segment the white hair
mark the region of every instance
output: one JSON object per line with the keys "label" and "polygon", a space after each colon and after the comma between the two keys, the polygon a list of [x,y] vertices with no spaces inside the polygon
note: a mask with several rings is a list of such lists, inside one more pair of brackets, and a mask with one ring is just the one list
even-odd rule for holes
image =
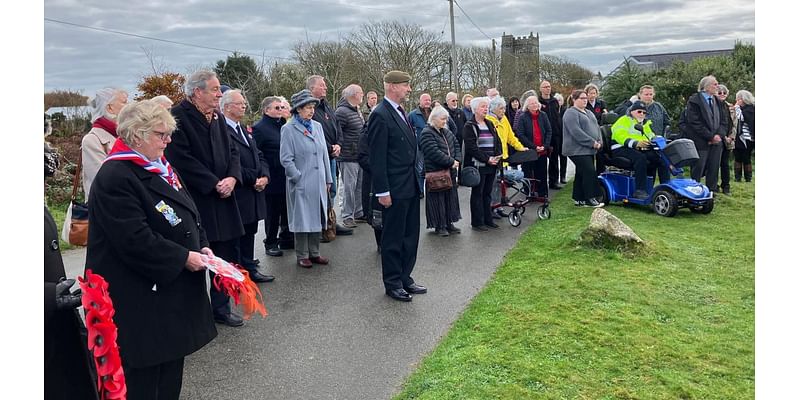
{"label": "white hair", "polygon": [[[507,104],[503,97],[499,96],[493,98],[489,103],[489,111],[495,114],[497,114],[493,112],[498,108],[501,107],[506,107]],[[498,117],[502,118],[502,115],[498,115]]]}
{"label": "white hair", "polygon": [[351,84],[346,87],[342,90],[342,97],[347,98],[349,98],[355,96],[359,89],[361,89],[360,85],[355,84]]}
{"label": "white hair", "polygon": [[168,108],[172,106],[174,104],[173,102],[168,96],[164,95],[158,95],[160,96],[153,97],[151,100],[163,106]]}
{"label": "white hair", "polygon": [[485,103],[489,104],[490,101],[488,97],[474,97],[470,102],[470,107],[473,111],[475,110],[479,107],[481,103]]}
{"label": "white hair", "polygon": [[711,81],[716,80],[716,79],[713,75],[709,75],[704,77],[699,81],[697,92],[701,92],[705,91],[705,88],[709,85]]}
{"label": "white hair", "polygon": [[445,110],[443,106],[439,105],[435,107],[434,107],[431,112],[428,118],[428,124],[432,125],[433,127],[433,121],[440,117],[444,115],[445,116],[449,117],[449,114],[447,110]]}
{"label": "white hair", "polygon": [[128,94],[124,89],[107,87],[99,90],[96,92],[95,97],[88,102],[89,107],[91,107],[91,122],[95,121],[101,117],[105,117],[109,119],[115,119],[117,116],[109,114],[107,107],[117,95],[122,94],[127,98]]}
{"label": "white hair", "polygon": [[220,99],[219,104],[220,110],[224,110],[225,106],[233,101],[233,95],[236,93],[240,94],[244,99],[244,96],[241,91],[242,90],[236,89],[233,89],[225,91]]}
{"label": "white hair", "polygon": [[755,100],[754,95],[750,92],[746,90],[739,90],[736,94],[736,100],[740,99],[746,104],[754,105],[755,104]]}

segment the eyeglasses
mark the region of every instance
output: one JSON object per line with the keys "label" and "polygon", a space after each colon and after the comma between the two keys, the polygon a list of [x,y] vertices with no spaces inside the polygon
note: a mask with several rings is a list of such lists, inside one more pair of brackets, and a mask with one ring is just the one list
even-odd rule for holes
{"label": "eyeglasses", "polygon": [[274,110],[281,110],[287,108],[283,106],[276,106],[275,105]]}
{"label": "eyeglasses", "polygon": [[636,110],[633,112],[637,112],[642,114],[646,114],[648,113],[644,110]]}
{"label": "eyeglasses", "polygon": [[725,96],[729,93],[721,91],[717,93],[717,94],[721,96]]}
{"label": "eyeglasses", "polygon": [[170,132],[164,132],[152,131],[151,134],[156,136],[160,138],[162,141],[166,141],[167,139],[171,139],[172,133]]}

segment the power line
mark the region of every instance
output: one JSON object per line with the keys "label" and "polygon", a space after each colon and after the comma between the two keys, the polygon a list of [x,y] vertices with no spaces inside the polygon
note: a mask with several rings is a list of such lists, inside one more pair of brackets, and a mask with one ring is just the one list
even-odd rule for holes
{"label": "power line", "polygon": [[256,57],[263,57],[293,61],[291,58],[252,53],[215,47],[200,45],[148,36],[108,29],[79,24],[45,17],[45,21],[81,28],[132,37],[185,46],[229,53],[234,53],[246,55],[250,55]]}

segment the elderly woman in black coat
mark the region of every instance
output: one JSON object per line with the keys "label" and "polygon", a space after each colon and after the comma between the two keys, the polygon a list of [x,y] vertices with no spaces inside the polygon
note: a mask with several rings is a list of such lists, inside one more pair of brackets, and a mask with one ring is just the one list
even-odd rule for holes
{"label": "elderly woman in black coat", "polygon": [[463,130],[465,151],[464,160],[465,166],[473,166],[478,169],[480,176],[480,184],[472,188],[470,199],[471,223],[472,229],[483,232],[500,227],[493,222],[491,207],[491,194],[498,164],[502,157],[502,143],[492,122],[486,119],[490,102],[488,97],[472,98],[471,107],[474,113],[472,119],[466,122]]}
{"label": "elderly woman in black coat", "polygon": [[[441,106],[436,106],[432,110],[425,128],[421,132],[419,145],[424,157],[424,172],[428,173],[445,170],[450,174],[452,183],[456,183],[456,174],[461,156],[461,150],[454,135],[447,127],[449,113]],[[427,191],[426,202],[426,212],[427,228],[434,228],[437,235],[444,237],[449,236],[450,233],[461,233],[460,229],[454,226],[454,222],[461,219],[457,189],[457,185],[453,184],[451,188],[443,191]]]}
{"label": "elderly woman in black coat", "polygon": [[211,251],[194,202],[163,154],[177,123],[169,112],[152,100],[128,104],[118,116],[118,139],[96,176],[89,199],[89,217],[91,221],[85,267],[105,278],[116,312],[114,319],[118,327],[118,343],[127,385],[127,399],[178,399],[180,395],[184,357],[200,349],[217,335],[207,292],[205,266]]}

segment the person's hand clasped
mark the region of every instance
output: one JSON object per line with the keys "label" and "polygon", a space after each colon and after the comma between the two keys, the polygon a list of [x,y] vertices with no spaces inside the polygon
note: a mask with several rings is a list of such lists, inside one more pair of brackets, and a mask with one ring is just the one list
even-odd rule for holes
{"label": "person's hand clasped", "polygon": [[263,191],[268,183],[268,178],[266,177],[261,177],[256,180],[256,181],[254,185],[254,189],[258,192],[259,192]]}
{"label": "person's hand clasped", "polygon": [[190,251],[186,262],[185,266],[189,271],[195,272],[204,270],[209,256],[195,251]]}
{"label": "person's hand clasped", "polygon": [[216,189],[219,194],[221,198],[225,198],[229,197],[232,193],[236,183],[236,179],[232,177],[227,177],[217,182]]}
{"label": "person's hand clasped", "polygon": [[647,149],[650,144],[650,141],[646,140],[641,140],[636,144],[637,149],[643,150]]}
{"label": "person's hand clasped", "polygon": [[458,169],[460,165],[459,161],[457,160],[455,160],[451,168],[454,169]]}
{"label": "person's hand clasped", "polygon": [[600,149],[602,147],[602,143],[598,141],[595,141],[593,145],[593,148],[596,149]]}
{"label": "person's hand clasped", "polygon": [[391,207],[392,203],[391,195],[387,195],[385,196],[379,196],[378,199],[379,203],[384,207],[387,208]]}
{"label": "person's hand clasped", "polygon": [[340,155],[341,149],[340,145],[336,144],[335,144],[333,145],[332,146],[332,153],[334,157],[338,157]]}

